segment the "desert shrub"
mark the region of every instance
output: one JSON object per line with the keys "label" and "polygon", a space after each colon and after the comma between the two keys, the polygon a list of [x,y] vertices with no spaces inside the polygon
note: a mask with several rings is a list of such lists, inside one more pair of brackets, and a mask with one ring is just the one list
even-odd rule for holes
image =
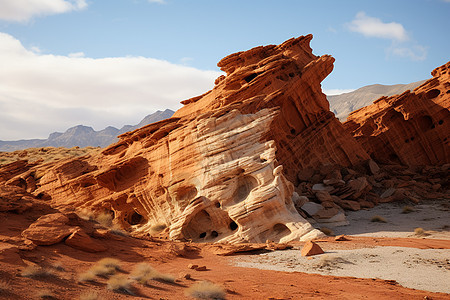
{"label": "desert shrub", "polygon": [[120,260],[113,258],[107,258],[109,257],[99,260],[96,264],[96,265],[103,266],[110,268],[112,268],[118,271],[121,270],[121,264]]}
{"label": "desert shrub", "polygon": [[52,271],[48,269],[45,269],[39,266],[34,265],[30,265],[26,267],[21,271],[21,275],[24,277],[34,278],[37,277],[48,277],[55,276],[55,273]]}
{"label": "desert shrub", "polygon": [[187,295],[197,299],[225,299],[226,294],[225,290],[221,287],[211,282],[207,281],[201,281],[203,282],[196,283],[189,288],[186,292]]}
{"label": "desert shrub", "polygon": [[[95,272],[91,270],[87,270],[89,271],[79,274],[78,279],[79,282],[95,282],[97,278],[95,277],[97,276]],[[106,276],[106,274],[102,274],[98,276]]]}
{"label": "desert shrub", "polygon": [[124,236],[125,236],[125,237],[130,235],[127,231],[123,230],[119,225],[115,224],[110,227],[110,232],[117,235]]}
{"label": "desert shrub", "polygon": [[156,224],[150,227],[149,231],[150,235],[154,235],[157,234],[162,231],[167,227],[165,224],[159,223],[157,224]]}
{"label": "desert shrub", "polygon": [[98,300],[99,298],[97,292],[92,291],[88,291],[88,292],[81,294],[79,299],[82,300]]}
{"label": "desert shrub", "polygon": [[371,219],[371,222],[388,223],[387,222],[385,218],[378,215],[375,216],[374,215]]}
{"label": "desert shrub", "polygon": [[105,212],[101,212],[103,213],[98,214],[96,218],[95,219],[99,224],[103,226],[108,228],[112,226],[113,216],[109,213]]}
{"label": "desert shrub", "polygon": [[415,209],[413,207],[409,206],[404,206],[402,209],[402,214],[405,214],[410,213],[415,211]]}
{"label": "desert shrub", "polygon": [[161,273],[153,268],[152,266],[147,263],[141,263],[137,265],[136,266],[131,273],[131,278],[142,284],[147,284],[149,280],[155,280],[172,283],[175,282],[175,277],[171,275],[167,274]]}
{"label": "desert shrub", "polygon": [[125,293],[126,294],[135,295],[135,293],[134,289],[132,285],[132,282],[126,275],[120,274],[111,277],[107,282],[107,288],[110,290],[117,292]]}
{"label": "desert shrub", "polygon": [[415,228],[414,230],[414,234],[418,236],[423,236],[427,235],[424,229],[419,227],[420,228]]}
{"label": "desert shrub", "polygon": [[150,280],[154,273],[157,272],[150,264],[146,263],[140,263],[135,266],[131,273],[131,278],[135,280],[140,283],[144,284],[149,280]]}

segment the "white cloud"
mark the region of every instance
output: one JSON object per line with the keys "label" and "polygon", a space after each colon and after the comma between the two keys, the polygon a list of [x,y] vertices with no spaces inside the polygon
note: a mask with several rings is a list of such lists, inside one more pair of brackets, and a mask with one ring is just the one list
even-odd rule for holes
{"label": "white cloud", "polygon": [[394,22],[388,23],[383,23],[380,19],[368,16],[363,12],[356,13],[356,15],[354,20],[346,26],[352,31],[360,33],[367,37],[381,38],[391,40],[391,45],[386,50],[388,56],[394,56],[407,58],[414,61],[418,61],[425,60],[427,56],[427,48],[419,44],[413,39],[409,35],[402,24]]}
{"label": "white cloud", "polygon": [[350,30],[363,34],[364,36],[371,37],[384,38],[393,40],[398,41],[405,41],[409,39],[408,35],[403,25],[395,22],[387,23],[383,23],[380,19],[368,16],[363,12],[358,12],[354,20],[348,25]]}
{"label": "white cloud", "polygon": [[63,131],[72,126],[80,124],[92,126],[98,131],[109,125],[120,127],[125,124],[136,124],[146,115],[160,109],[176,109],[181,107],[180,101],[203,93],[213,87],[214,79],[223,74],[217,71],[204,71],[155,59],[142,57],[116,57],[96,59],[81,56],[81,52],[75,55],[65,56],[37,53],[25,48],[19,41],[10,35],[0,32],[0,96],[0,140],[12,140],[24,138],[44,138],[54,131]]}
{"label": "white cloud", "polygon": [[35,16],[41,16],[46,15],[59,14],[86,8],[87,6],[86,0],[0,0],[0,19],[8,21],[21,22],[27,22]]}
{"label": "white cloud", "polygon": [[162,4],[166,4],[166,1],[164,0],[148,0],[149,3],[155,3]]}
{"label": "white cloud", "polygon": [[356,89],[326,89],[322,92],[328,96],[335,95],[339,95],[344,93],[348,93],[353,91]]}

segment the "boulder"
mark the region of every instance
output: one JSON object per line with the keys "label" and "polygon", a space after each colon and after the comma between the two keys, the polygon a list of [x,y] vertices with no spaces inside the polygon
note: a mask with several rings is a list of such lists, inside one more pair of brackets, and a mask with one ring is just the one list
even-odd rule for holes
{"label": "boulder", "polygon": [[71,234],[76,228],[66,225],[70,220],[64,215],[60,213],[55,213],[42,216],[28,227],[27,229],[22,232],[22,236],[27,239],[30,240],[37,245],[50,245],[58,243]]}
{"label": "boulder", "polygon": [[102,252],[107,250],[107,248],[102,244],[98,241],[90,237],[85,231],[80,228],[78,228],[74,230],[74,232],[65,240],[65,244],[76,249],[78,249],[87,252],[93,253],[98,252]]}
{"label": "boulder", "polygon": [[301,256],[312,256],[314,255],[323,254],[324,252],[320,246],[316,243],[311,241],[307,241],[301,250]]}

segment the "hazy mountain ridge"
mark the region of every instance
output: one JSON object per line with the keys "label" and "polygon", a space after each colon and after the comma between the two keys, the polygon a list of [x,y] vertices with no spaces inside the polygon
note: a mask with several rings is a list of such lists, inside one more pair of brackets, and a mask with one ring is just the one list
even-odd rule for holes
{"label": "hazy mountain ridge", "polygon": [[369,105],[382,96],[391,96],[402,93],[407,90],[412,90],[424,83],[427,80],[423,80],[407,84],[386,85],[376,84],[365,86],[351,92],[338,95],[326,96],[330,104],[330,109],[341,121],[345,121],[350,113],[358,109]]}
{"label": "hazy mountain ridge", "polygon": [[126,125],[119,129],[109,126],[99,131],[95,131],[92,127],[82,125],[78,125],[67,129],[64,133],[58,132],[51,133],[47,139],[35,139],[12,141],[0,141],[0,151],[14,151],[28,148],[43,147],[64,147],[69,148],[77,146],[82,147],[94,146],[105,147],[116,141],[117,141],[117,136],[128,131],[132,131],[145,125],[153,123],[164,119],[169,118],[173,115],[174,111],[167,109],[163,111],[156,111],[155,113],[148,115],[136,125]]}

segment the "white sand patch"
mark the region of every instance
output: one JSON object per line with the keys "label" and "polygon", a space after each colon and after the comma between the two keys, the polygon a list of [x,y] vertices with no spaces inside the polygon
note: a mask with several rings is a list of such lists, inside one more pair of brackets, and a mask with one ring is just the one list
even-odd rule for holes
{"label": "white sand patch", "polygon": [[236,266],[288,272],[301,272],[337,276],[349,276],[361,278],[377,278],[387,280],[395,280],[404,287],[434,292],[450,293],[450,249],[421,249],[389,246],[385,247],[366,248],[349,250],[330,250],[324,254],[315,256],[310,259],[300,256],[300,250],[294,250],[278,251],[257,255],[240,256],[231,260]]}

